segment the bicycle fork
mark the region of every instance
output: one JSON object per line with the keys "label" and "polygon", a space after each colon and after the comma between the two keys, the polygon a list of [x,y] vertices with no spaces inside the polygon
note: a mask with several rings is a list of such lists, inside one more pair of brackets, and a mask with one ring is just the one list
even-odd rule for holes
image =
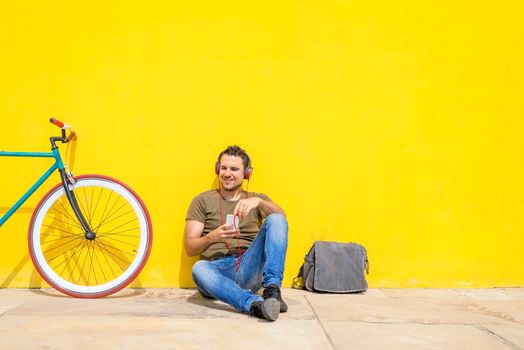
{"label": "bicycle fork", "polygon": [[64,189],[67,198],[72,208],[75,215],[79,221],[85,233],[84,237],[89,240],[93,240],[96,238],[96,234],[91,228],[89,224],[82,213],[79,205],[75,195],[73,191],[74,181],[72,175],[66,171],[59,153],[58,148],[55,143],[58,141],[63,141],[67,140],[65,136],[65,132],[62,128],[62,137],[51,137],[50,139],[52,146],[52,151],[55,157],[56,162],[58,170],[60,174],[62,185]]}
{"label": "bicycle fork", "polygon": [[84,216],[81,211],[75,195],[72,188],[75,185],[69,181],[68,177],[64,168],[60,168],[59,171],[64,190],[67,198],[72,208],[74,213],[78,219],[81,225],[85,232],[84,237],[89,240],[94,240],[96,237],[96,233],[92,230]]}

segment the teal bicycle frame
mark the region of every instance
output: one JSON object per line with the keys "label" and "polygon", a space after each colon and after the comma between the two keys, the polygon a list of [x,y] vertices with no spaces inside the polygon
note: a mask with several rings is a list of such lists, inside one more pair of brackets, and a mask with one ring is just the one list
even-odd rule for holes
{"label": "teal bicycle frame", "polygon": [[57,170],[63,170],[64,168],[60,155],[57,148],[50,152],[12,152],[0,151],[0,157],[19,157],[42,158],[54,158],[55,162],[36,182],[23,196],[0,218],[0,227],[13,215],[38,188],[51,176],[51,174]]}
{"label": "teal bicycle frame", "polygon": [[65,131],[62,129],[62,137],[51,137],[52,151],[50,152],[14,152],[0,151],[0,157],[18,157],[41,158],[54,158],[55,162],[29,189],[0,219],[0,228],[25,202],[51,175],[54,171],[58,170],[60,174],[64,190],[70,204],[81,225],[85,232],[85,237],[91,240],[95,238],[96,236],[89,226],[86,220],[81,212],[77,201],[72,189],[69,185],[73,185],[75,183],[68,180],[58,148],[55,143],[58,141],[69,142],[69,139],[65,137]]}

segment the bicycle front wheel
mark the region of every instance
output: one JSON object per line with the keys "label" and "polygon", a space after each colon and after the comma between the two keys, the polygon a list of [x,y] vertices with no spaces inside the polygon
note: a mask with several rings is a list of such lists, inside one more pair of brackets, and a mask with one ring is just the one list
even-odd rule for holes
{"label": "bicycle front wheel", "polygon": [[66,196],[63,186],[59,184],[46,194],[35,209],[29,227],[28,238],[29,250],[33,263],[44,280],[56,289],[71,296],[85,298],[96,298],[106,296],[120,290],[133,281],[143,268],[149,256],[152,243],[152,225],[147,209],[137,194],[129,187],[116,179],[99,175],[85,175],[75,177],[76,183],[71,186],[81,211],[96,237],[88,239]]}

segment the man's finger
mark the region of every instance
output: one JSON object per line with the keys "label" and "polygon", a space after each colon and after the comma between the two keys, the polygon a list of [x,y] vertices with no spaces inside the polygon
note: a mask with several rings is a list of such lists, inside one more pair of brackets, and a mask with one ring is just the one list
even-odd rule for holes
{"label": "man's finger", "polygon": [[234,209],[233,214],[235,216],[237,216],[239,213],[239,209],[240,203],[237,203],[237,204]]}
{"label": "man's finger", "polygon": [[237,231],[234,231],[230,232],[225,232],[221,234],[222,238],[226,238],[237,237],[241,234]]}

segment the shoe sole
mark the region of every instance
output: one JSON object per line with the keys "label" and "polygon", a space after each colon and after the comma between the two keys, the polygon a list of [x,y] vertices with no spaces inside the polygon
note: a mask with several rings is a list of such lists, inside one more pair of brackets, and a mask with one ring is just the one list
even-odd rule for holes
{"label": "shoe sole", "polygon": [[287,304],[283,303],[285,302],[279,301],[280,303],[280,313],[284,313],[287,312],[288,308]]}
{"label": "shoe sole", "polygon": [[281,304],[280,303],[277,299],[273,298],[269,298],[265,300],[264,300],[261,306],[261,310],[266,320],[273,322],[274,321],[279,317]]}

